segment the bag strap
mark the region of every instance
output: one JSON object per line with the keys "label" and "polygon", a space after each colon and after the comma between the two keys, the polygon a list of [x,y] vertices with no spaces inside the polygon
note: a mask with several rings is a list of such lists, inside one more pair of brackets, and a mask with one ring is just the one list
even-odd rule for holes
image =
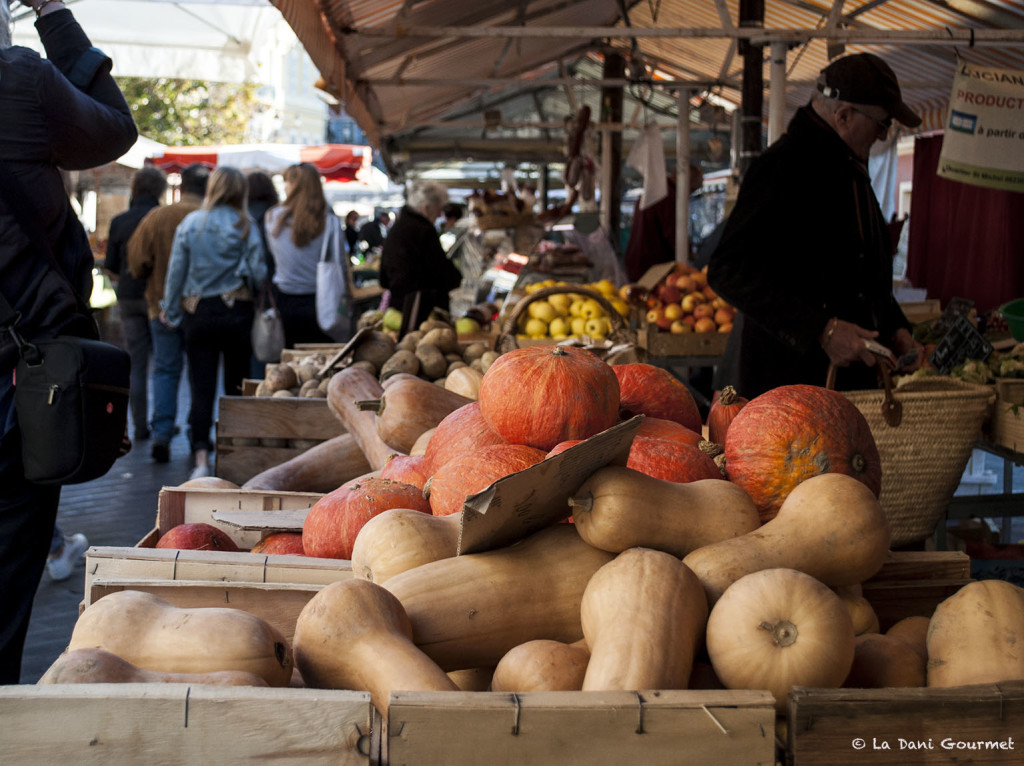
{"label": "bag strap", "polygon": [[[85,302],[59,264],[39,221],[36,212],[30,208],[27,197],[23,192],[22,186],[4,161],[0,160],[0,195],[13,214],[16,222],[29,239],[34,248],[48,260],[51,267],[66,284],[77,304],[86,316],[91,316],[91,309]],[[17,343],[19,339],[13,330],[13,326],[21,317],[13,308],[4,295],[0,294],[0,327],[4,327],[13,333]],[[68,214],[73,214],[69,206]]]}

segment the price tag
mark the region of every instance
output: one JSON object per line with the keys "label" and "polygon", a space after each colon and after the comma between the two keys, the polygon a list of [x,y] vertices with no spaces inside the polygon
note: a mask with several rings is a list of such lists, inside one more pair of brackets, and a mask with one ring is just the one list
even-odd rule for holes
{"label": "price tag", "polygon": [[960,315],[955,318],[929,358],[931,365],[941,374],[948,374],[952,368],[968,359],[985,360],[993,352],[993,347],[971,324],[964,315]]}

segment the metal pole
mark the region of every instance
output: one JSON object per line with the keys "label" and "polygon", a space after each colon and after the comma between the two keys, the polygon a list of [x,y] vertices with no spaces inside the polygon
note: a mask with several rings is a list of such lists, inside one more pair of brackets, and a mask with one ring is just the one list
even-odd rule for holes
{"label": "metal pole", "polygon": [[676,146],[676,194],[675,227],[676,231],[675,260],[684,263],[689,261],[689,196],[690,174],[690,137],[689,102],[693,91],[683,90],[678,93],[677,119],[678,123]]}
{"label": "metal pole", "polygon": [[768,146],[774,143],[785,130],[785,100],[786,78],[786,55],[788,48],[788,44],[783,42],[772,42],[770,50],[771,55],[770,70],[769,101]]}

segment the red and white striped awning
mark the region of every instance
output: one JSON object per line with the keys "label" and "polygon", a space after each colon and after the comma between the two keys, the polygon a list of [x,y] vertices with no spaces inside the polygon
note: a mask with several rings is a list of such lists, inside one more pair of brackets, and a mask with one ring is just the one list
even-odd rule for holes
{"label": "red and white striped awning", "polygon": [[328,144],[316,146],[304,146],[285,144],[251,144],[241,145],[168,147],[148,158],[148,162],[168,172],[179,172],[190,164],[199,162],[211,168],[221,165],[236,167],[247,172],[259,170],[273,174],[281,172],[291,165],[303,162],[314,164],[326,180],[351,182],[356,181],[369,182],[372,151],[370,146],[339,144]]}

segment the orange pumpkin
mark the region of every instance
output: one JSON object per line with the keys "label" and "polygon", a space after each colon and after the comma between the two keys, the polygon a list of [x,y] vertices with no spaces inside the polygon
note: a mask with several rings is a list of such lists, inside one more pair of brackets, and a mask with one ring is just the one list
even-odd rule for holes
{"label": "orange pumpkin", "polygon": [[375,476],[371,476],[350,481],[319,499],[310,509],[303,526],[302,537],[304,554],[308,556],[327,558],[350,559],[354,542],[359,531],[366,522],[375,516],[392,508],[406,508],[429,513],[431,508],[424,498],[421,490],[411,485]]}
{"label": "orange pumpkin", "polygon": [[695,431],[675,421],[666,419],[647,416],[641,423],[635,436],[643,436],[680,442],[697,448],[702,440],[702,436],[699,431]]}
{"label": "orange pumpkin", "polygon": [[286,555],[304,555],[302,540],[302,534],[294,532],[280,532],[269,535],[255,544],[249,552],[254,553]]}
{"label": "orange pumpkin", "polygon": [[482,415],[489,426],[508,442],[547,451],[563,440],[586,439],[618,423],[619,399],[619,384],[613,369],[589,351],[574,347],[536,345],[512,350],[501,355],[487,370],[480,385],[478,401]]}
{"label": "orange pumpkin", "polygon": [[708,439],[713,443],[725,445],[729,426],[743,407],[748,403],[748,399],[739,395],[732,386],[725,386],[714,400],[711,406],[707,417]]}
{"label": "orange pumpkin", "polygon": [[525,445],[508,444],[491,446],[449,461],[436,471],[430,480],[426,491],[429,496],[429,506],[434,516],[443,516],[460,512],[467,496],[482,491],[499,479],[525,469],[543,460],[546,456],[545,452]]}
{"label": "orange pumpkin", "polygon": [[483,416],[478,402],[472,402],[454,411],[444,418],[435,429],[428,442],[424,453],[427,475],[430,475],[452,458],[467,454],[485,447],[509,443],[489,426]]}
{"label": "orange pumpkin", "polygon": [[633,363],[612,366],[620,387],[620,409],[624,416],[643,414],[650,417],[674,421],[699,434],[702,430],[702,419],[696,401],[687,387],[667,370],[647,363]]}
{"label": "orange pumpkin", "polygon": [[424,456],[416,456],[395,454],[390,457],[380,471],[380,477],[412,485],[422,490],[429,477]]}
{"label": "orange pumpkin", "polygon": [[863,483],[878,497],[881,485],[881,465],[878,451],[868,423],[856,406],[840,393],[820,387],[798,384],[778,387],[756,397],[742,408],[730,425],[725,451],[727,477],[745,489],[757,505],[763,523],[772,519],[792,489],[807,478],[826,473],[838,473],[850,476]]}
{"label": "orange pumpkin", "polygon": [[633,440],[627,461],[627,467],[656,478],[679,483],[685,483],[702,479],[722,479],[722,474],[712,458],[698,447],[677,441],[638,435]]}

